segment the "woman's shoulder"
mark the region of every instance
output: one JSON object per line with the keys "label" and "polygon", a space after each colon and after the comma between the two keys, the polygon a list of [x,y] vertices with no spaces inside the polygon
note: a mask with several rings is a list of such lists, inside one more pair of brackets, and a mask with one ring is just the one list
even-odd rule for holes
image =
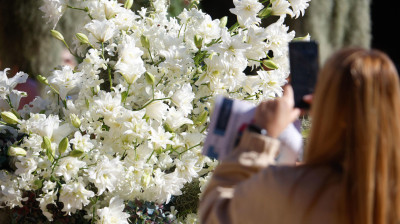
{"label": "woman's shoulder", "polygon": [[308,223],[319,223],[324,220],[336,220],[337,199],[340,192],[340,173],[336,171],[332,168],[327,166],[310,167],[304,166],[270,166],[262,171],[264,182],[265,192],[268,196],[269,201],[276,205],[276,211],[284,210],[291,215],[289,216],[282,214],[279,216],[285,221],[281,223],[295,223],[304,218],[304,214],[308,214],[313,221]]}
{"label": "woman's shoulder", "polygon": [[322,187],[323,188],[327,188],[331,187],[336,186],[340,183],[341,175],[337,170],[332,167],[328,166],[315,166],[311,167],[306,165],[294,166],[289,166],[273,165],[263,170],[261,174],[264,180],[266,180],[269,187],[275,188],[282,192],[288,193],[294,191],[302,191],[303,194],[313,194]]}

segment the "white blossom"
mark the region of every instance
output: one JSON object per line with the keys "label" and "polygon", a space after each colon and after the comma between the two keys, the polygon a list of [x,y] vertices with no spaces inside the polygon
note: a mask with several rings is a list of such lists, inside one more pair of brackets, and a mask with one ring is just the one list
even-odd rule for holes
{"label": "white blossom", "polygon": [[58,128],[60,124],[60,120],[58,116],[56,115],[49,115],[48,117],[44,114],[31,114],[29,119],[21,121],[20,127],[22,131],[24,131],[28,133],[34,133],[39,135],[43,137],[45,136],[49,138],[53,137],[53,132]]}
{"label": "white blossom", "polygon": [[107,156],[101,156],[97,162],[96,166],[91,166],[88,170],[88,177],[91,182],[96,186],[98,190],[97,195],[101,195],[106,189],[111,192],[116,188],[118,181],[122,179],[123,173],[123,165],[120,161],[118,157],[110,160]]}
{"label": "white blossom", "polygon": [[282,86],[286,83],[282,78],[280,73],[273,71],[258,71],[257,73],[259,77],[263,80],[261,87],[263,89],[264,95],[268,98],[273,98],[277,96],[281,96],[283,92]]}
{"label": "white blossom", "polygon": [[79,90],[81,83],[82,85],[82,78],[83,74],[79,72],[73,72],[72,68],[68,66],[64,66],[63,65],[62,70],[57,70],[53,71],[53,73],[48,79],[50,84],[52,84],[59,92],[60,96],[62,99],[66,99],[68,93],[72,94],[77,93],[75,92]]}
{"label": "white blossom", "polygon": [[94,144],[91,142],[90,137],[89,135],[83,135],[78,131],[74,133],[74,138],[70,140],[70,143],[73,144],[73,149],[75,150],[79,150],[87,153],[88,152],[92,149],[94,148]]}
{"label": "white blossom", "polygon": [[41,208],[43,215],[47,217],[49,221],[53,221],[53,214],[47,209],[47,205],[52,204],[56,204],[58,190],[54,189],[56,188],[56,183],[54,182],[48,181],[44,181],[42,191],[43,191],[43,195],[42,193],[39,198],[35,199],[39,202],[39,207]]}
{"label": "white blossom", "polygon": [[3,204],[10,207],[11,208],[13,208],[17,206],[22,207],[22,201],[25,201],[29,198],[22,198],[22,193],[23,193],[22,189],[19,189],[19,187],[18,180],[6,171],[2,170],[0,170],[0,190],[1,188],[0,195],[0,208],[4,208]]}
{"label": "white blossom", "polygon": [[257,0],[233,0],[233,2],[235,6],[235,8],[229,10],[234,14],[237,15],[237,18],[240,25],[244,27],[247,27],[253,24],[258,23],[261,21],[257,16],[258,12],[262,9],[263,9],[263,5]]}
{"label": "white blossom", "polygon": [[97,42],[103,43],[107,41],[113,37],[116,34],[117,30],[116,26],[112,21],[108,20],[104,20],[100,21],[98,20],[94,20],[86,25],[85,24],[85,28]]}
{"label": "white blossom", "polygon": [[21,83],[25,83],[29,75],[23,72],[19,72],[12,77],[10,78],[8,78],[7,73],[10,69],[6,68],[4,71],[0,71],[0,99],[4,99],[8,98],[5,96],[9,95],[16,86]]}
{"label": "white blossom", "polygon": [[153,143],[155,148],[156,148],[160,147],[165,149],[168,143],[169,144],[173,144],[173,143],[170,139],[172,136],[172,134],[168,132],[167,132],[160,126],[156,129],[152,129],[150,138]]}
{"label": "white blossom", "polygon": [[67,1],[61,0],[43,0],[43,5],[39,8],[44,14],[43,18],[44,18],[48,19],[47,23],[50,23],[54,29],[58,22],[60,18],[61,18],[67,7],[67,4],[68,0]]}
{"label": "white blossom", "polygon": [[32,174],[38,167],[38,160],[37,160],[35,155],[30,151],[28,151],[26,156],[21,157],[23,156],[18,157],[18,161],[15,163],[16,169],[15,174],[20,175],[23,180],[25,181],[29,181],[34,179],[34,175]]}
{"label": "white blossom", "polygon": [[175,104],[180,111],[182,111],[185,116],[187,116],[191,111],[193,109],[192,102],[195,96],[195,95],[192,91],[192,86],[191,88],[190,84],[185,84],[179,88],[173,95],[171,98],[173,103]]}
{"label": "white blossom", "polygon": [[117,72],[119,72],[125,79],[128,84],[132,84],[134,82],[146,71],[144,65],[143,61],[140,57],[144,54],[139,48],[135,47],[135,40],[126,35],[126,40],[119,47],[119,58],[115,66]]}
{"label": "white blossom", "polygon": [[290,8],[290,3],[286,0],[273,0],[271,1],[272,5],[272,14],[274,15],[283,16],[287,14],[292,15],[293,13],[293,12]]}
{"label": "white blossom", "polygon": [[72,182],[64,184],[61,187],[59,199],[63,204],[64,206],[62,210],[63,211],[67,213],[69,215],[76,212],[76,210],[81,210],[82,208],[90,203],[90,198],[94,197],[95,195],[93,191],[87,190],[81,180],[77,180],[76,182]]}
{"label": "white blossom", "polygon": [[54,174],[61,177],[67,182],[71,180],[71,178],[77,177],[77,175],[80,169],[86,165],[86,163],[74,157],[65,157],[67,158],[63,158],[59,161],[57,169],[56,169]]}
{"label": "white blossom", "polygon": [[146,115],[160,122],[165,118],[168,108],[169,108],[167,104],[160,100],[158,100],[149,104],[146,108]]}
{"label": "white blossom", "polygon": [[109,206],[97,210],[97,214],[99,218],[96,223],[103,224],[127,224],[129,223],[127,219],[131,216],[123,211],[125,207],[124,202],[121,198],[116,197],[112,197],[110,201]]}
{"label": "white blossom", "polygon": [[309,5],[310,0],[289,0],[290,3],[293,10],[294,18],[298,18],[300,15],[304,15],[305,11],[305,9],[307,9]]}
{"label": "white blossom", "polygon": [[[166,119],[165,122],[168,126],[170,128],[173,130],[175,130],[185,124],[193,124],[193,121],[187,118],[182,110],[176,110],[175,107],[171,107],[167,113]],[[190,107],[187,109],[191,109]]]}

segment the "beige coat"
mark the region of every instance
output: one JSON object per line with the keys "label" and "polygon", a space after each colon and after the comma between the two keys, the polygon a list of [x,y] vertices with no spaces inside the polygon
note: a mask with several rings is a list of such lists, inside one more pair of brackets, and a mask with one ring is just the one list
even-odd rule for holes
{"label": "beige coat", "polygon": [[279,140],[249,132],[245,132],[239,145],[230,156],[217,167],[210,182],[201,199],[199,211],[201,223],[247,224],[258,223],[274,223],[289,224],[300,223],[321,224],[339,223],[338,218],[337,199],[339,195],[340,173],[329,167],[307,168],[303,166],[277,166],[271,165],[275,154],[280,144]]}

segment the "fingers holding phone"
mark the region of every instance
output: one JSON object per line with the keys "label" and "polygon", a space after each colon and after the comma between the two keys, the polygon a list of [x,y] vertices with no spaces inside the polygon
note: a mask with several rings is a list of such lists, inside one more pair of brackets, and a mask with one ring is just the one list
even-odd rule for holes
{"label": "fingers holding phone", "polygon": [[256,110],[254,120],[254,124],[267,130],[269,136],[274,137],[278,137],[287,126],[298,118],[300,114],[300,109],[294,107],[293,88],[289,85],[284,86],[283,96],[274,100],[265,101],[259,104]]}

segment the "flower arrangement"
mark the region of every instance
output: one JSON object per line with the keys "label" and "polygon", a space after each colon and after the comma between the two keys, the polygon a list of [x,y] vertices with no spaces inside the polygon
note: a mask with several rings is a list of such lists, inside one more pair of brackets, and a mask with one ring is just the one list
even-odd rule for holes
{"label": "flower arrangement", "polygon": [[[238,16],[237,24],[228,29],[226,25],[226,18],[214,19],[198,9],[195,2],[175,18],[168,17],[166,0],[153,0],[149,9],[143,8],[136,13],[130,9],[134,1],[127,0],[124,5],[115,0],[45,0],[41,10],[54,28],[65,10],[79,10],[89,20],[77,35],[75,41],[70,47],[58,31],[52,29],[51,34],[58,39],[80,60],[77,67],[62,66],[55,69],[47,77],[38,75],[38,79],[46,88],[46,96],[38,97],[19,111],[19,100],[27,94],[13,89],[17,84],[25,82],[28,76],[21,71],[11,78],[7,77],[8,68],[0,72],[0,106],[1,110],[0,133],[1,139],[0,206],[21,207],[29,198],[26,193],[31,192],[42,213],[50,222],[55,218],[55,208],[67,216],[83,212],[86,220],[98,223],[127,223],[132,216],[126,209],[139,211],[140,203],[149,203],[158,211],[181,193],[184,187],[193,182],[202,190],[217,162],[201,155],[202,143],[206,135],[214,96],[220,94],[257,103],[265,99],[280,96],[288,74],[288,44],[296,35],[283,23],[287,14],[295,18],[303,14],[310,0],[234,0],[235,7],[230,11]],[[185,217],[179,218],[173,206],[169,206],[169,210],[165,212],[165,220],[184,222]],[[262,18],[276,16],[277,20],[265,28],[259,25]],[[196,222],[196,214],[186,214],[186,222]],[[252,75],[245,74],[245,70],[252,70]]]}

